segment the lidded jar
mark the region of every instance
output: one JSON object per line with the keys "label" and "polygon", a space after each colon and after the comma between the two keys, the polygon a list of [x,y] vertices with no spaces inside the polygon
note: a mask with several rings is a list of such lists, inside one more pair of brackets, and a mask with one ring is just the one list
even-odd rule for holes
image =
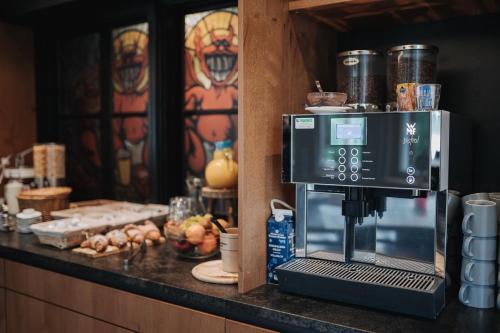
{"label": "lidded jar", "polygon": [[342,52],[337,55],[337,91],[348,93],[346,104],[353,107],[362,109],[369,111],[380,109],[383,105],[385,97],[385,89],[384,85],[385,79],[384,59],[381,53],[374,50],[352,50]]}
{"label": "lidded jar", "polygon": [[392,110],[396,110],[397,104],[397,85],[404,83],[436,83],[437,79],[437,57],[439,50],[436,46],[421,44],[409,44],[407,45],[401,45],[393,47],[388,50],[387,65],[387,109]]}

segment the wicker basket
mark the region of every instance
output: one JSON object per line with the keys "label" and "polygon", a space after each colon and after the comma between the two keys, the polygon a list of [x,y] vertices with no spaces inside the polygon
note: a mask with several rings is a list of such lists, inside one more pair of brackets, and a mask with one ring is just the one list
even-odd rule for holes
{"label": "wicker basket", "polygon": [[51,220],[50,212],[65,209],[69,207],[69,195],[72,190],[68,187],[53,187],[51,188],[43,188],[23,191],[17,195],[19,203],[20,210],[27,208],[33,208],[41,212],[43,221]]}

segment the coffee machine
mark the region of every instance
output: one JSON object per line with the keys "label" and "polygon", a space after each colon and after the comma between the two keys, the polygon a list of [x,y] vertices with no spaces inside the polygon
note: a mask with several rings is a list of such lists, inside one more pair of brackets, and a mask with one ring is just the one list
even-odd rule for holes
{"label": "coffee machine", "polygon": [[445,286],[448,188],[452,188],[468,194],[472,170],[467,167],[471,148],[471,132],[459,117],[446,111],[424,111],[420,112],[386,112],[283,115],[283,128],[282,182],[296,184],[296,258],[276,268],[280,289],[289,292],[435,319],[445,304]]}

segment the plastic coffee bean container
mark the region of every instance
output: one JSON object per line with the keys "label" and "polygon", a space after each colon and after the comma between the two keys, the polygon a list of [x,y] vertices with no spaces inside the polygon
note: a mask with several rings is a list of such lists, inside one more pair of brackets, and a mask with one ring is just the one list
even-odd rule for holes
{"label": "plastic coffee bean container", "polygon": [[384,58],[382,54],[374,50],[352,50],[342,52],[337,55],[337,91],[348,93],[346,104],[363,111],[373,111],[381,109],[383,105],[385,97],[385,90],[384,83],[385,79]]}
{"label": "plastic coffee bean container", "polygon": [[398,84],[405,83],[436,83],[437,79],[437,58],[439,50],[436,46],[421,44],[410,44],[392,47],[388,50],[387,57],[387,95],[386,108],[392,110],[396,110],[397,104],[397,98],[396,89]]}

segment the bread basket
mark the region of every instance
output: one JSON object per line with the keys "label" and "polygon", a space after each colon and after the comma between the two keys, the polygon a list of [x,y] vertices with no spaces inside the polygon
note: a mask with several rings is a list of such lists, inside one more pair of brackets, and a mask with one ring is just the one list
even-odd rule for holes
{"label": "bread basket", "polygon": [[28,190],[20,192],[17,196],[19,202],[19,206],[21,211],[26,208],[33,208],[42,213],[42,220],[47,221],[51,219],[50,212],[65,209],[69,207],[69,195],[72,190],[68,187],[53,187],[49,188],[44,188]]}

